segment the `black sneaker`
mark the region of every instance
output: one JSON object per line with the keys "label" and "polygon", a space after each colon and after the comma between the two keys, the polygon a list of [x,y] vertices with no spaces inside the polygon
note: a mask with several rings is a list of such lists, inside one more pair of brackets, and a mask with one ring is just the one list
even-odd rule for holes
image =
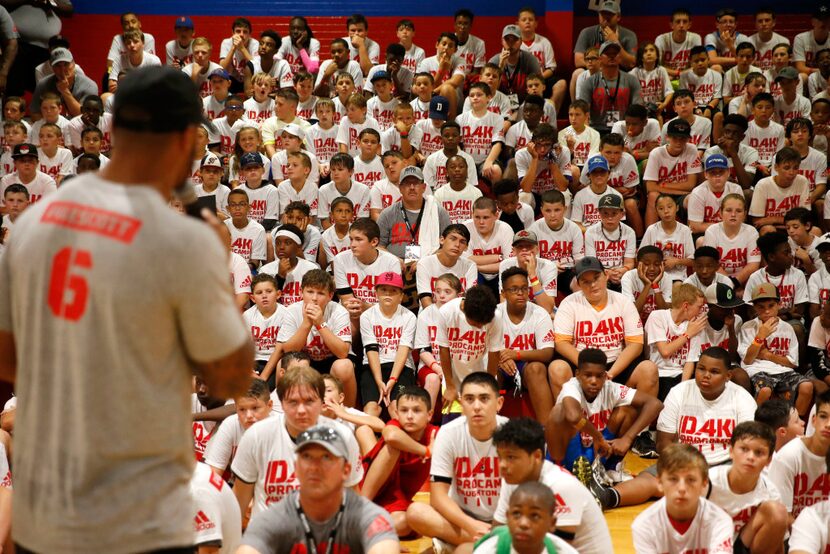
{"label": "black sneaker", "polygon": [[596,474],[592,469],[591,464],[584,456],[581,456],[574,461],[572,472],[577,479],[591,492],[599,506],[604,510],[608,509],[614,505],[615,495],[611,488],[605,486],[600,483]]}
{"label": "black sneaker", "polygon": [[655,442],[647,431],[644,432],[637,436],[631,448],[631,451],[642,458],[650,459],[654,459],[658,458],[658,455]]}

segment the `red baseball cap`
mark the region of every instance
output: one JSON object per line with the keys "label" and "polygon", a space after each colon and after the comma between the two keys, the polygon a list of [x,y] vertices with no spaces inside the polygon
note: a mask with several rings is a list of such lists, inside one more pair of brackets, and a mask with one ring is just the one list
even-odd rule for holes
{"label": "red baseball cap", "polygon": [[404,283],[402,277],[399,273],[393,272],[384,272],[379,275],[375,284],[375,288],[383,285],[390,286],[398,288],[402,290],[404,289]]}

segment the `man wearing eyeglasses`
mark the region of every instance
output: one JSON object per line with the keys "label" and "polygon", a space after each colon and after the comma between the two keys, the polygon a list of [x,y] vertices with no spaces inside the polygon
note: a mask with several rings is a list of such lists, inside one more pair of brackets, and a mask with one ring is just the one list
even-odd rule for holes
{"label": "man wearing eyeglasses", "polygon": [[388,512],[350,490],[346,490],[346,484],[351,474],[350,451],[340,431],[321,423],[308,429],[297,437],[295,451],[296,455],[295,472],[300,485],[299,490],[291,492],[280,502],[253,516],[236,554],[288,554],[294,552],[322,553],[345,552],[352,554],[399,554],[400,545]]}
{"label": "man wearing eyeglasses", "polygon": [[[553,406],[553,396],[548,380],[548,365],[553,358],[554,346],[554,336],[551,318],[545,309],[531,302],[529,296],[532,292],[527,270],[518,267],[511,267],[501,273],[503,303],[498,306],[495,318],[500,321],[504,342],[504,349],[499,352],[499,366],[505,386],[509,391],[508,382],[512,381],[515,386],[515,394],[521,394],[524,389],[528,393],[538,421],[544,424]],[[537,288],[538,278],[534,278],[534,288]]]}

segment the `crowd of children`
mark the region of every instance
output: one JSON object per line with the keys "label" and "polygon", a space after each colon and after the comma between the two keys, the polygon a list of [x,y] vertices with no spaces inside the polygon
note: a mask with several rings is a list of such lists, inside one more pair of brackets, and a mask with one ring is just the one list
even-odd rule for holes
{"label": "crowd of children", "polygon": [[[0,165],[0,254],[23,210],[79,174],[105,166],[111,149],[112,102],[120,80],[140,66],[168,64],[191,76],[211,124],[199,130],[191,175],[199,205],[215,213],[227,225],[230,273],[237,304],[256,344],[255,374],[247,394],[226,402],[213,398],[203,382],[194,384],[194,451],[201,464],[194,482],[221,478],[231,483],[243,524],[297,488],[293,440],[322,420],[346,437],[350,470],[346,483],[388,511],[400,538],[430,537],[436,552],[610,552],[613,546],[602,511],[661,498],[639,515],[632,526],[636,552],[785,552],[830,552],[830,232],[830,203],[825,202],[830,124],[830,8],[817,5],[807,30],[791,39],[775,33],[775,11],[758,8],[751,37],[736,32],[737,12],[723,8],[705,38],[691,31],[690,11],[674,9],[667,32],[643,41],[620,25],[620,3],[604,0],[597,9],[599,24],[582,30],[574,48],[575,73],[564,79],[532,8],[522,8],[502,32],[497,54],[487,59],[484,41],[471,34],[475,14],[463,8],[427,52],[415,44],[415,24],[406,18],[397,23],[398,43],[382,46],[368,38],[368,20],[357,13],[346,20],[347,35],[322,48],[305,17],[292,17],[285,36],[237,17],[217,53],[188,17],[178,18],[163,61],[135,13],[121,16],[123,32],[113,38],[104,93],[74,100],[48,91],[31,102],[5,97]],[[55,41],[50,64],[78,72],[65,39]],[[634,478],[621,462],[629,452],[660,461]],[[205,535],[203,543],[227,552],[239,538],[238,533]],[[195,519],[198,538],[208,527],[200,510]],[[0,419],[4,431],[12,430],[11,406]],[[429,503],[412,501],[428,485]]]}

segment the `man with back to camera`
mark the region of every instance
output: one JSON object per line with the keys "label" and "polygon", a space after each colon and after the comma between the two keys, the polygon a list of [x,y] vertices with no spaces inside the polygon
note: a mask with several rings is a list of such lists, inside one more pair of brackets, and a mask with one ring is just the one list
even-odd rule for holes
{"label": "man with back to camera", "polygon": [[253,366],[253,345],[234,302],[228,279],[227,250],[211,229],[170,209],[167,201],[188,177],[202,113],[197,90],[186,74],[172,68],[150,67],[136,70],[123,79],[115,98],[113,136],[119,145],[106,169],[76,178],[16,221],[17,232],[0,261],[0,378],[14,382],[22,405],[17,415],[14,533],[19,552],[193,552],[194,536],[189,483],[193,470],[190,405],[191,373],[199,374],[217,397],[231,397],[244,393]]}

